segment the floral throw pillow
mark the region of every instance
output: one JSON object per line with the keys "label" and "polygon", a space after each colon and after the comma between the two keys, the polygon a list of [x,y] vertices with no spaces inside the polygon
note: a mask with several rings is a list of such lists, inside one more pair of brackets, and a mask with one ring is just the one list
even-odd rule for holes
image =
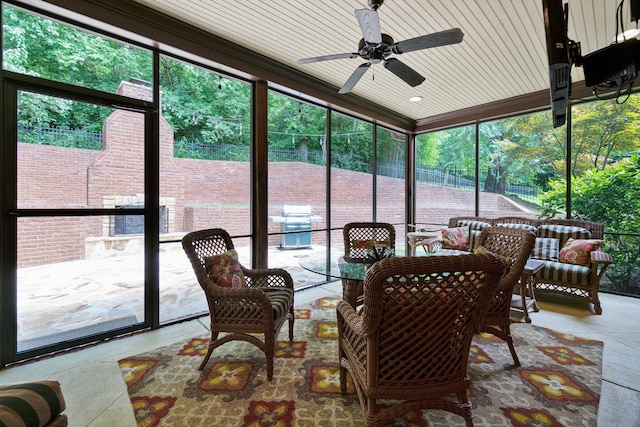
{"label": "floral throw pillow", "polygon": [[561,250],[560,250],[558,258],[559,262],[587,266],[590,262],[591,252],[600,248],[604,245],[604,241],[599,239],[577,239],[569,238]]}
{"label": "floral throw pillow", "polygon": [[239,263],[236,249],[232,249],[222,254],[205,258],[205,267],[212,281],[219,286],[227,288],[243,288],[247,286],[245,277]]}
{"label": "floral throw pillow", "polygon": [[469,241],[469,227],[459,227],[455,228],[448,228],[442,230],[442,249],[457,249],[464,250],[468,247]]}

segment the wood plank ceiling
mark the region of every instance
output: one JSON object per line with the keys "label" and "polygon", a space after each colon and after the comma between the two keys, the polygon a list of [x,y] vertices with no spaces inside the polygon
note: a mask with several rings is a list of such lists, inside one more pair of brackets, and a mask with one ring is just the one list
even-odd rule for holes
{"label": "wood plank ceiling", "polygon": [[[532,93],[548,90],[548,71],[541,0],[387,0],[378,11],[382,30],[398,41],[457,27],[464,33],[463,43],[402,54],[396,57],[426,77],[425,82],[413,89],[379,64],[369,70],[352,91],[353,95],[366,99],[416,121]],[[344,59],[301,65],[296,62],[300,58],[357,51],[357,45],[362,35],[354,13],[355,9],[367,8],[366,0],[315,1],[305,0],[234,1],[214,0],[135,0],[140,4],[221,37],[323,81],[338,90],[363,59]],[[620,0],[569,0],[569,37],[581,43],[583,55],[609,45],[616,34],[616,9]],[[573,68],[574,87],[584,79],[581,68]],[[625,29],[634,26],[629,19],[629,10],[627,6],[623,11]],[[423,96],[422,102],[408,102],[412,96]]]}

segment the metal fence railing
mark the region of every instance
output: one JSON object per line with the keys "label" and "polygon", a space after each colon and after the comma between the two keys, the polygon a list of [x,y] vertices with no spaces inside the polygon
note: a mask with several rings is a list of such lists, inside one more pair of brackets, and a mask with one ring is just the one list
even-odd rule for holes
{"label": "metal fence railing", "polygon": [[66,129],[35,126],[18,125],[18,141],[26,143],[84,149],[97,150],[102,150],[102,132],[79,129]]}
{"label": "metal fence railing", "polygon": [[[18,141],[27,143],[97,150],[102,150],[102,132],[77,129],[65,129],[35,126],[18,125]],[[250,161],[250,149],[249,145],[216,144],[200,141],[182,141],[174,141],[174,156],[180,158],[232,161]],[[415,173],[417,182],[455,188],[475,189],[474,170],[438,168],[416,167]],[[326,155],[322,151],[293,148],[291,149],[269,149],[268,156],[270,162],[302,162],[319,165],[326,165]],[[371,160],[347,153],[332,153],[332,166],[369,173],[371,169]],[[527,178],[519,174],[519,184],[506,184],[505,192],[531,200],[537,198],[537,188],[534,184],[526,185]],[[405,165],[402,163],[377,161],[377,175],[403,179],[406,175]],[[480,181],[480,191],[484,191],[484,182]],[[486,170],[481,172],[481,176],[486,176]]]}

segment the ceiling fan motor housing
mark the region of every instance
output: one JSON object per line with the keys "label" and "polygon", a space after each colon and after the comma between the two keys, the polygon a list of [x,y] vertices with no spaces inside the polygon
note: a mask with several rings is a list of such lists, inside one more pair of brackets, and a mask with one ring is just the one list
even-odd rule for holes
{"label": "ceiling fan motor housing", "polygon": [[368,0],[368,6],[375,11],[383,4],[384,0]]}
{"label": "ceiling fan motor housing", "polygon": [[382,36],[382,43],[378,44],[370,44],[365,41],[364,38],[360,40],[358,47],[358,53],[362,58],[372,60],[377,60],[379,61],[385,59],[393,53],[392,48],[394,41],[392,37],[388,35],[383,33]]}

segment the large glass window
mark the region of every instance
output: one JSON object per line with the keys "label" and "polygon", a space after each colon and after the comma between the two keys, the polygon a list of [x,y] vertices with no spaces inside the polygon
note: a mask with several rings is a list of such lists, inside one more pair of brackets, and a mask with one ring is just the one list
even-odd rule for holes
{"label": "large glass window", "polygon": [[[18,90],[17,95],[17,214],[26,209],[39,212],[37,216],[19,217],[17,223],[17,352],[28,351],[145,322],[144,297],[144,222],[143,218],[145,178],[144,173],[144,114]],[[81,214],[86,209],[112,209],[115,215],[99,216]],[[61,216],[48,212],[53,209],[74,211],[73,216]],[[126,214],[132,209],[138,209],[135,214]],[[126,84],[119,89],[127,92]],[[73,117],[85,117],[79,122]]]}
{"label": "large glass window", "polygon": [[[640,129],[640,96],[636,94],[631,96],[597,101],[572,106],[571,187],[571,212],[573,217],[605,223],[605,251],[612,255],[613,263],[606,271],[600,284],[603,291],[640,296],[640,290],[640,192],[640,141],[637,136]],[[557,180],[545,198],[545,207],[551,211],[562,199],[560,191],[566,180]]]}
{"label": "large glass window", "polygon": [[374,192],[373,157],[374,153],[373,138],[373,125],[369,123],[332,111],[331,122],[331,214],[332,242],[338,253],[344,253],[344,249],[342,229],[346,223],[355,222],[367,222],[373,220]]}
{"label": "large glass window", "polygon": [[[540,215],[540,195],[549,189],[552,181],[564,178],[567,163],[566,152],[566,128],[553,128],[549,112],[545,111],[482,123],[479,127],[480,137],[479,177],[480,197],[480,216],[488,217],[513,216],[522,216],[536,218]],[[561,216],[566,216],[564,199],[562,211],[555,213]]]}
{"label": "large glass window", "polygon": [[475,215],[475,126],[466,126],[416,136],[416,155],[415,166],[416,222],[421,228],[434,229],[447,224],[449,217],[471,215]]}
{"label": "large glass window", "polygon": [[250,177],[251,105],[251,88],[249,84],[218,75],[208,70],[167,57],[161,57],[160,81],[162,113],[160,124],[160,220],[160,319],[162,323],[207,312],[207,303],[179,241],[185,232],[210,228],[224,228],[232,237],[242,265],[251,266],[250,239],[244,236],[251,235]]}
{"label": "large glass window", "polygon": [[[123,80],[134,82],[141,81],[152,82],[152,56],[149,52],[119,41],[90,33],[13,7],[2,5],[3,39],[3,69],[9,71],[102,91],[111,94],[116,93]],[[135,93],[123,95],[136,97]]]}
{"label": "large glass window", "polygon": [[[4,182],[16,184],[6,186],[3,201],[3,243],[6,249],[3,265],[16,268],[16,275],[3,274],[3,293],[16,301],[3,301],[2,329],[12,332],[3,336],[3,345],[10,350],[2,353],[11,361],[61,348],[73,342],[84,342],[151,323],[151,315],[145,302],[150,296],[145,275],[145,193],[148,181],[145,171],[148,137],[145,131],[151,116],[138,100],[150,101],[154,98],[150,87],[152,59],[150,52],[11,7],[2,5],[3,71],[33,76],[43,88],[49,80],[56,89],[56,97],[31,82],[27,91],[20,83],[5,84],[5,131],[3,164]],[[133,102],[116,102],[103,99],[106,93],[130,98]]]}
{"label": "large glass window", "polygon": [[405,168],[407,139],[407,135],[385,129],[378,126],[376,133],[376,167],[377,171],[376,180],[376,221],[394,224],[396,231],[396,245],[397,249],[404,247],[405,237],[404,233],[406,218],[405,212],[406,200],[406,172]]}
{"label": "large glass window", "polygon": [[325,250],[327,245],[326,232],[327,217],[326,210],[327,191],[326,166],[327,147],[326,142],[326,110],[274,92],[269,92],[268,105],[269,142],[268,151],[269,161],[268,182],[269,242],[269,266],[285,268],[292,274],[296,288],[305,287],[324,280],[323,276],[304,271],[298,264],[299,257],[310,252],[317,252]]}
{"label": "large glass window", "polygon": [[[332,111],[331,148],[331,184],[331,200],[332,228],[342,228],[346,223],[360,221],[373,221],[373,125],[369,123]],[[339,240],[342,241],[342,235]]]}

